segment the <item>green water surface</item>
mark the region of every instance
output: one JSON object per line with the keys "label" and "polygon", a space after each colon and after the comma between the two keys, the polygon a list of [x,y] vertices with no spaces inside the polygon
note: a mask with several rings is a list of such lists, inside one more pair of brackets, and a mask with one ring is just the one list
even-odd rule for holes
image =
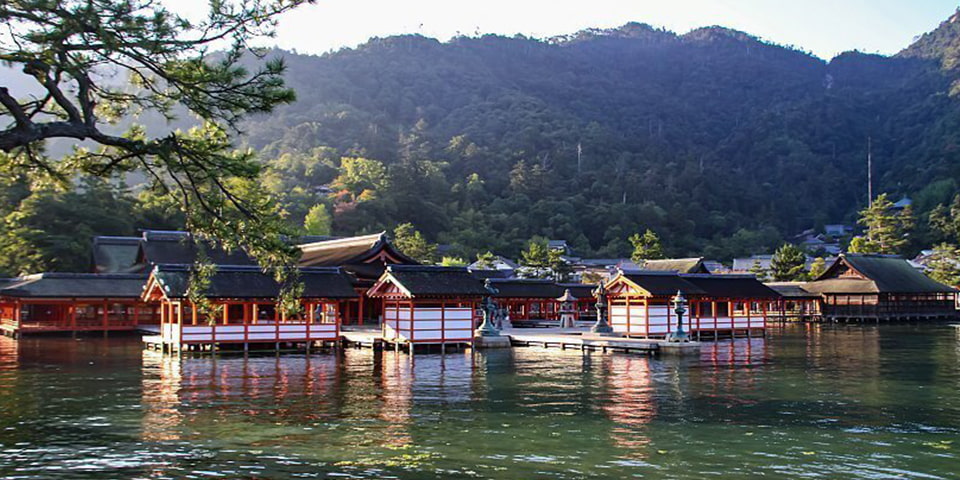
{"label": "green water surface", "polygon": [[349,350],[334,353],[173,358],[142,350],[136,338],[30,338],[18,341],[0,337],[0,478],[569,478],[960,478],[960,337],[950,326],[896,326],[870,327],[790,326],[770,332],[766,338],[707,343],[699,356],[686,359],[526,348],[440,355]]}

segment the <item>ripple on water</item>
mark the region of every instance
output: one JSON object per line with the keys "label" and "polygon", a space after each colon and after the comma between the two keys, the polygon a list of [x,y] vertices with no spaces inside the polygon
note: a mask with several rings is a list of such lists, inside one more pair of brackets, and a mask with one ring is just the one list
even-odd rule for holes
{"label": "ripple on water", "polygon": [[20,345],[0,337],[0,477],[99,478],[118,472],[130,477],[230,478],[234,477],[449,478],[586,478],[643,476],[684,479],[723,475],[836,478],[955,478],[958,446],[948,442],[960,435],[960,352],[954,338],[907,327],[838,329],[817,326],[773,332],[767,339],[742,339],[707,344],[698,358],[680,359],[523,348],[474,354],[416,355],[351,350],[333,354],[173,359],[142,353],[136,341],[87,339],[77,342],[54,341],[55,349],[29,339]]}

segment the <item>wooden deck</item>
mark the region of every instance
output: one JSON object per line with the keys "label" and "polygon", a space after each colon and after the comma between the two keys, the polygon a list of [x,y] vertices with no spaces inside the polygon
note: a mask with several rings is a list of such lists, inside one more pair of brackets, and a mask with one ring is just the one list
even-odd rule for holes
{"label": "wooden deck", "polygon": [[448,350],[458,350],[465,346],[470,346],[470,343],[459,342],[435,343],[425,342],[411,343],[404,341],[393,341],[383,338],[381,328],[374,326],[365,325],[361,326],[342,326],[340,333],[340,342],[344,347],[361,348],[370,348],[376,350],[381,350],[385,348],[393,348],[397,350],[405,349],[411,352],[411,348],[430,351],[431,350],[444,352]]}
{"label": "wooden deck", "polygon": [[514,328],[505,330],[504,334],[508,336],[514,346],[536,346],[546,348],[575,349],[584,351],[619,352],[648,354],[661,353],[694,353],[699,351],[700,346],[699,342],[679,343],[669,343],[663,340],[629,338],[618,336],[603,336],[590,333],[589,330],[577,329],[544,328],[532,330]]}

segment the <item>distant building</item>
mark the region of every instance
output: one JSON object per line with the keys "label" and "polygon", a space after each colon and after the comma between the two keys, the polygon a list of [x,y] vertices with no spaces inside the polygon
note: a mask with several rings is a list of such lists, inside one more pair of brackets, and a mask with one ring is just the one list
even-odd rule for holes
{"label": "distant building", "polygon": [[661,271],[681,273],[701,273],[706,274],[710,272],[704,264],[702,256],[693,258],[662,259],[650,260],[645,260],[639,265],[641,270],[652,271]]}
{"label": "distant building", "polygon": [[853,226],[841,224],[829,224],[824,226],[824,233],[829,236],[836,238],[844,237],[853,233]]}
{"label": "distant building", "polygon": [[824,318],[835,321],[895,320],[942,318],[952,318],[956,316],[955,303],[956,289],[932,280],[904,259],[895,256],[846,254],[840,256],[819,278],[803,285],[803,289],[822,296],[822,309]]}
{"label": "distant building", "polygon": [[893,209],[898,210],[902,210],[908,207],[912,207],[912,201],[909,197],[903,196],[901,199],[893,204]]}
{"label": "distant building", "polygon": [[495,255],[494,260],[488,264],[478,261],[471,264],[467,267],[470,271],[481,275],[485,278],[510,278],[515,276],[517,271],[520,267],[518,264],[507,258],[499,255]]}
{"label": "distant building", "polygon": [[630,261],[626,259],[609,258],[607,259],[581,259],[571,264],[575,278],[582,280],[585,275],[598,277],[604,280],[608,279],[614,274],[624,261]]}
{"label": "distant building", "polygon": [[572,255],[573,253],[572,249],[565,240],[556,240],[552,239],[547,241],[548,249],[553,250],[558,250],[562,251],[563,255]]}
{"label": "distant building", "polygon": [[731,269],[722,264],[720,261],[714,260],[704,260],[703,264],[710,273],[716,274],[720,274],[729,273]]}
{"label": "distant building", "polygon": [[768,255],[753,255],[749,257],[735,258],[731,269],[731,273],[749,273],[759,261],[760,268],[769,271],[771,267],[771,263],[773,255]]}

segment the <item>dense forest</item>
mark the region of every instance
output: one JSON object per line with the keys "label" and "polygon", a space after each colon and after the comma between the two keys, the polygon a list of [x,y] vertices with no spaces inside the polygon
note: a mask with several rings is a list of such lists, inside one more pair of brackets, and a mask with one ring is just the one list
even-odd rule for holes
{"label": "dense forest", "polygon": [[[307,224],[311,233],[343,235],[389,230],[409,221],[429,240],[450,246],[451,254],[467,258],[489,250],[515,258],[532,236],[566,239],[581,256],[629,257],[629,235],[649,229],[661,236],[666,255],[702,255],[722,260],[751,253],[768,253],[803,230],[831,223],[853,224],[867,201],[867,152],[871,145],[875,193],[912,197],[919,222],[905,254],[939,241],[924,219],[935,206],[949,202],[958,191],[960,132],[960,20],[956,15],[891,58],[849,51],[827,62],[799,50],[764,42],[748,34],[718,27],[702,28],[680,35],[634,22],[613,30],[590,30],[552,39],[495,36],[463,37],[444,42],[413,35],[374,39],[361,46],[317,56],[275,51],[287,64],[286,82],[297,91],[297,101],[243,124],[239,144],[257,151],[264,165],[263,183],[282,203],[292,229]],[[0,240],[0,270],[7,274],[30,270],[84,268],[90,234],[133,234],[137,228],[180,228],[182,221],[164,199],[138,192],[135,176],[115,183],[78,179],[75,191],[63,192],[6,178],[2,184],[4,227]],[[148,129],[164,128],[151,119]]]}

